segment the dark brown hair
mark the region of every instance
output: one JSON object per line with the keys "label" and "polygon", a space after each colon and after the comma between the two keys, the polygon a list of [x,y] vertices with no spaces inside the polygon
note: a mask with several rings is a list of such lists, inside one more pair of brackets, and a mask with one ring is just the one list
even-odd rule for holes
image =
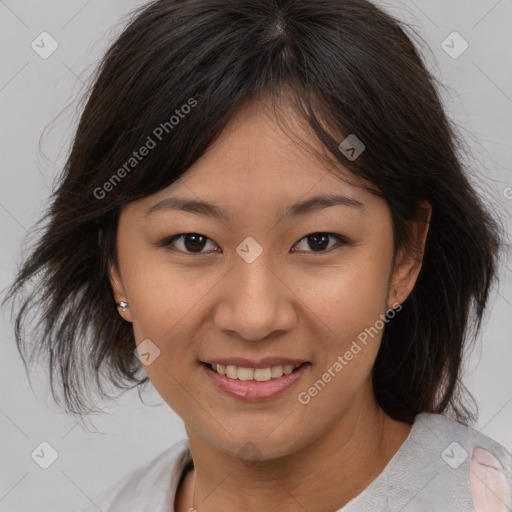
{"label": "dark brown hair", "polygon": [[[58,389],[63,391],[66,410],[79,414],[98,410],[88,401],[91,382],[103,396],[107,384],[122,390],[148,382],[136,355],[133,328],[118,315],[108,277],[108,262],[116,262],[116,231],[120,206],[172,185],[214,142],[237,109],[267,92],[276,99],[286,96],[329,156],[355,176],[369,181],[389,204],[392,213],[395,251],[410,244],[408,222],[416,216],[418,200],[426,199],[433,207],[423,264],[416,285],[395,318],[387,324],[372,375],[377,402],[393,418],[411,423],[419,412],[451,412],[463,424],[476,418],[464,399],[469,395],[461,382],[463,354],[473,325],[478,333],[496,269],[501,229],[470,183],[458,152],[463,144],[444,112],[435,77],[427,70],[404,25],[366,0],[157,0],[139,8],[98,65],[67,161],[45,216],[36,226],[43,233],[23,264],[6,298],[20,297],[21,303],[14,301],[16,342],[25,363],[27,352],[48,357],[52,394],[60,404]],[[338,149],[342,139],[353,133],[367,146],[358,159],[350,160]],[[135,165],[125,166],[133,155],[163,125],[162,141]],[[38,281],[26,295],[20,293],[33,278]],[[182,107],[193,102],[197,103],[184,114]],[[37,326],[27,335],[30,319]]]}

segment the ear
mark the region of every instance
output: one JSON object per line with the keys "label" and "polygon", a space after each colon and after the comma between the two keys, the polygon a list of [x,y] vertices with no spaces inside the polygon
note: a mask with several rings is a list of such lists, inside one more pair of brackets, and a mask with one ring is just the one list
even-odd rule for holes
{"label": "ear", "polygon": [[388,310],[404,302],[413,289],[422,266],[426,242],[432,210],[432,206],[425,200],[421,200],[418,204],[418,212],[415,220],[411,222],[411,242],[413,246],[413,250],[408,250],[404,248],[400,250],[395,258],[394,269],[390,281],[390,289],[394,291],[392,297],[388,297]]}
{"label": "ear", "polygon": [[[120,301],[124,301],[129,303],[119,271],[114,263],[110,261],[109,268],[109,278],[110,282],[114,295],[114,299],[116,303]],[[124,308],[118,307],[119,313],[123,319],[129,322],[132,322],[132,316],[129,305],[125,311],[121,310]]]}

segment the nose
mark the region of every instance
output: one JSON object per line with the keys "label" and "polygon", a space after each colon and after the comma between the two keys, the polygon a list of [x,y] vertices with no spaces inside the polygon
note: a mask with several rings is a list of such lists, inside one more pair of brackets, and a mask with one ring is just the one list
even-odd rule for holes
{"label": "nose", "polygon": [[264,339],[290,331],[295,327],[297,321],[296,306],[298,299],[293,292],[293,286],[286,282],[286,277],[283,272],[271,266],[263,253],[253,262],[249,263],[240,258],[226,275],[219,289],[219,298],[216,305],[214,315],[214,324],[217,329],[244,340],[253,341]]}

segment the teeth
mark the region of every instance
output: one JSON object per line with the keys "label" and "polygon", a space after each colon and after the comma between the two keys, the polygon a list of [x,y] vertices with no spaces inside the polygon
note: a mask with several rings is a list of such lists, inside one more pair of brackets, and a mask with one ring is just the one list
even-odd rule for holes
{"label": "teeth", "polygon": [[267,381],[271,379],[271,368],[269,367],[269,368],[254,369],[254,380],[259,381]]}
{"label": "teeth", "polygon": [[274,378],[278,378],[282,376],[283,372],[283,367],[281,366],[273,366],[275,367],[271,367],[271,377]]}
{"label": "teeth", "polygon": [[241,380],[253,380],[254,374],[254,369],[250,368],[246,368],[240,367],[238,369],[238,379]]}
{"label": "teeth", "polygon": [[254,369],[252,368],[239,367],[230,365],[226,366],[218,364],[216,366],[212,365],[212,366],[220,375],[227,376],[228,378],[241,380],[245,381],[249,380],[262,381],[266,381],[277,378],[290,374],[293,370],[302,365],[280,365],[271,367]]}

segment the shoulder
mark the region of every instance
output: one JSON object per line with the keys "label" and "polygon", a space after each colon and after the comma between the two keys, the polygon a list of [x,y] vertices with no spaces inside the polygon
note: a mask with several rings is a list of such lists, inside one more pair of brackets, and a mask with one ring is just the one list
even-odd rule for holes
{"label": "shoulder", "polygon": [[161,510],[172,510],[174,495],[183,467],[191,460],[189,440],[185,439],[175,444],[147,463],[126,475],[95,497],[91,497],[91,504],[75,512],[97,512],[98,508],[104,512],[141,512]]}
{"label": "shoulder", "polygon": [[[424,431],[426,429],[431,430],[435,435],[440,443],[451,442],[446,448],[450,448],[445,455],[445,458],[450,458],[452,450],[459,451],[461,456],[470,460],[480,461],[478,454],[484,451],[489,452],[494,460],[500,464],[503,469],[508,470],[512,469],[512,455],[509,450],[499,443],[476,429],[463,425],[452,419],[440,414],[423,413],[416,416],[415,422],[421,425]],[[466,450],[467,454],[460,450],[459,445]],[[484,458],[483,460],[488,462],[490,458]],[[466,447],[472,451],[467,452]]]}
{"label": "shoulder", "polygon": [[430,455],[433,456],[437,450],[443,462],[450,468],[449,475],[455,484],[455,476],[462,489],[467,487],[475,512],[492,511],[496,512],[509,510],[512,506],[512,453],[498,442],[474,429],[463,425],[443,415],[424,413],[417,416],[415,421],[417,432],[422,432],[422,437],[430,438]]}

